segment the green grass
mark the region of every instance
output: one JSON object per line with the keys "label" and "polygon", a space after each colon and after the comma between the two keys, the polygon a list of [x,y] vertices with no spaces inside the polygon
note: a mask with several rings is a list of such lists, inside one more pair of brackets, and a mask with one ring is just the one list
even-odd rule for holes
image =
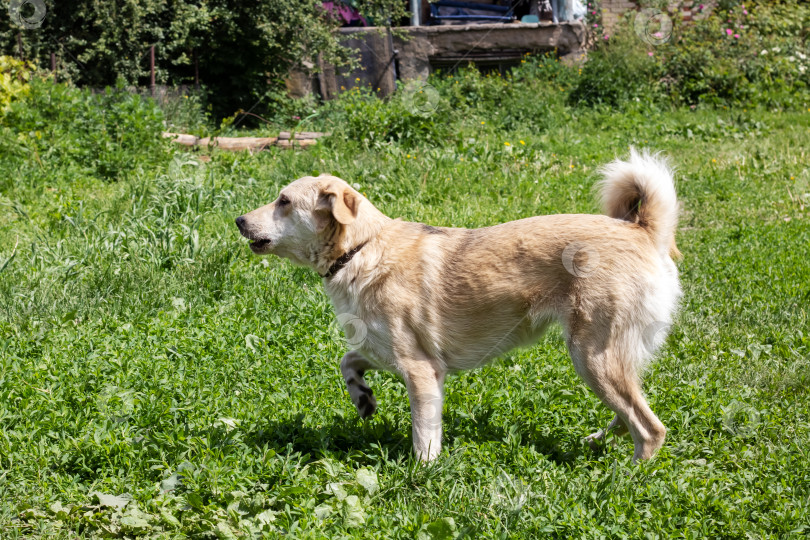
{"label": "green grass", "polygon": [[[776,538],[805,536],[810,530],[809,268],[810,224],[810,113],[753,111],[593,112],[571,109],[542,131],[502,131],[480,115],[463,120],[459,135],[435,145],[366,144],[342,139],[340,133],[308,152],[270,151],[255,155],[216,153],[209,164],[166,147],[147,165],[122,171],[117,182],[33,157],[16,159],[0,181],[0,474],[0,536],[4,538],[118,536],[228,538],[257,534],[298,538],[597,537]],[[386,214],[438,225],[478,227],[537,214],[598,211],[591,191],[600,165],[626,152],[629,144],[661,150],[673,157],[683,210],[679,241],[685,295],[677,324],[644,384],[652,407],[670,431],[665,446],[653,460],[633,466],[629,439],[594,453],[581,440],[613,417],[575,374],[557,329],[531,349],[516,351],[482,369],[449,378],[445,410],[445,450],[435,463],[422,467],[411,456],[409,407],[404,387],[394,375],[372,372],[368,377],[380,404],[376,416],[363,423],[349,400],[337,364],[346,348],[317,275],[277,259],[252,257],[232,218],[275,198],[280,187],[302,175],[331,172],[355,184]]]}

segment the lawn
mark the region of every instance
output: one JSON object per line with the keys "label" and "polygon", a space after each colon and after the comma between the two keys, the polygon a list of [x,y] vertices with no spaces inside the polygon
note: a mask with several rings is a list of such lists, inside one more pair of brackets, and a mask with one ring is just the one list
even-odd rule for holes
{"label": "lawn", "polygon": [[[113,181],[41,155],[21,154],[0,180],[0,532],[3,538],[149,537],[438,538],[686,537],[761,538],[802,537],[810,532],[810,383],[808,306],[810,302],[810,112],[707,109],[661,111],[627,108],[625,112],[567,109],[544,130],[501,128],[484,115],[463,119],[460,134],[428,145],[352,141],[339,132],[307,151],[272,150],[253,155],[215,152],[209,163],[164,144],[146,164],[135,160]],[[600,164],[626,153],[629,145],[660,150],[671,157],[683,210],[678,239],[684,300],[669,340],[644,380],[651,407],[670,430],[662,451],[650,462],[631,464],[632,442],[623,438],[595,453],[581,440],[613,417],[575,374],[558,328],[532,348],[512,352],[485,368],[451,377],[446,388],[444,451],[436,463],[421,466],[411,455],[409,406],[403,383],[390,373],[367,374],[380,404],[376,416],[361,422],[347,394],[337,363],[347,348],[317,274],[278,259],[253,256],[232,222],[237,215],[273,200],[282,186],[299,176],[329,172],[348,180],[387,214],[443,226],[480,227],[538,214],[599,212],[591,190]]]}

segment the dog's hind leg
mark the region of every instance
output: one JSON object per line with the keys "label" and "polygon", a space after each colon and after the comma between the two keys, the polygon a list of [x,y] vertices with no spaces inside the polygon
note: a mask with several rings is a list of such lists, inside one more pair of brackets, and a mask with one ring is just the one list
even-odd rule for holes
{"label": "dog's hind leg", "polygon": [[341,371],[345,381],[352,401],[355,405],[361,417],[366,418],[370,416],[375,412],[377,404],[371,389],[367,384],[364,378],[365,371],[374,367],[358,351],[350,351],[344,355],[341,364]]}
{"label": "dog's hind leg", "polygon": [[589,341],[599,332],[587,332],[583,330],[576,335],[568,337],[568,345],[576,370],[589,386],[606,405],[615,412],[619,420],[629,431],[634,443],[634,461],[650,458],[663,444],[666,434],[666,429],[650,408],[641,391],[638,378],[633,370],[632,359],[623,358],[622,354],[631,354],[630,351],[624,351],[612,342],[606,346],[596,344]]}

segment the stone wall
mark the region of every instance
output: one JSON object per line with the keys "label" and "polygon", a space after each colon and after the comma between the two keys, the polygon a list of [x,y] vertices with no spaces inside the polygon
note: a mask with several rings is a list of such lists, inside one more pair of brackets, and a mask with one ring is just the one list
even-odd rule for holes
{"label": "stone wall", "polygon": [[426,79],[432,70],[432,64],[440,62],[463,66],[489,58],[505,60],[511,58],[517,63],[526,52],[537,52],[555,51],[561,56],[579,53],[584,47],[587,37],[586,26],[580,22],[565,22],[557,24],[540,23],[482,24],[459,26],[426,26],[405,28],[407,35],[395,39],[398,51],[399,79]]}

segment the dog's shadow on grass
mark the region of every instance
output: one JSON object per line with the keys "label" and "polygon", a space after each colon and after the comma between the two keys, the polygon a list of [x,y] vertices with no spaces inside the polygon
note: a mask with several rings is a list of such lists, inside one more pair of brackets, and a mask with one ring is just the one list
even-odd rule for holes
{"label": "dog's shadow on grass", "polygon": [[[289,418],[269,421],[261,428],[249,434],[246,439],[247,444],[255,446],[270,446],[280,453],[291,451],[309,455],[311,459],[318,459],[322,456],[338,454],[348,456],[358,452],[367,453],[372,451],[372,445],[383,447],[389,459],[407,459],[412,453],[410,426],[396,425],[383,417],[364,422],[358,418],[335,416],[312,426],[304,413]],[[580,460],[590,452],[583,444],[563,436],[558,437],[542,435],[527,429],[510,430],[501,425],[491,422],[488,416],[480,416],[475,419],[455,417],[449,417],[444,436],[444,444],[451,449],[470,443],[476,446],[505,443],[518,436],[518,445],[530,446],[556,464],[562,466]]]}
{"label": "dog's shadow on grass", "polygon": [[468,441],[476,445],[499,443],[507,446],[512,445],[527,447],[533,447],[535,451],[545,456],[550,461],[560,466],[567,465],[587,457],[593,452],[580,441],[572,439],[566,433],[543,435],[528,427],[517,425],[512,429],[507,426],[493,422],[491,418],[493,411],[488,411],[478,415],[476,419],[448,416],[445,428],[445,440],[451,448]]}
{"label": "dog's shadow on grass", "polygon": [[246,441],[249,445],[274,447],[279,454],[290,450],[310,455],[313,459],[335,453],[348,455],[358,452],[370,452],[372,444],[377,444],[386,449],[388,457],[393,459],[406,458],[411,451],[410,433],[403,432],[401,426],[396,426],[385,420],[363,421],[358,418],[343,418],[336,415],[315,425],[308,422],[305,414],[299,414],[294,417],[285,419],[268,421],[262,428],[248,435]]}

